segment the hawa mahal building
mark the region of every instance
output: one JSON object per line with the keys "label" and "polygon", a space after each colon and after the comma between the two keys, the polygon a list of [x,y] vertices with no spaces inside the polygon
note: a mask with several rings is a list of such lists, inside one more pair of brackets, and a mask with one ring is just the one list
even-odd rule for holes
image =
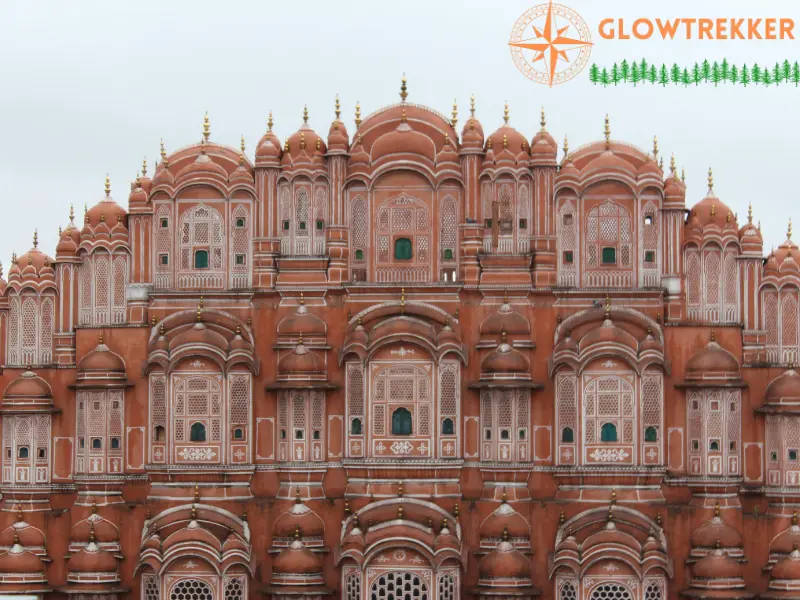
{"label": "hawa mahal building", "polygon": [[553,599],[557,600],[800,599],[800,375],[800,250],[790,238],[767,256],[751,214],[741,223],[713,189],[689,202],[674,163],[665,171],[655,142],[651,154],[613,138],[608,120],[601,140],[562,153],[545,123],[530,137],[506,122],[488,136],[472,111],[465,123],[409,101],[404,80],[399,101],[362,119],[358,107],[352,136],[337,113],[325,137],[313,131],[306,111],[297,131],[282,142],[268,125],[252,156],[212,141],[207,117],[200,142],[162,156],[151,176],[144,165],[124,205],[106,194],[61,232],[53,258],[36,246],[14,258],[0,289],[2,472],[0,515],[0,594],[29,599],[146,600],[344,599],[359,600]]}

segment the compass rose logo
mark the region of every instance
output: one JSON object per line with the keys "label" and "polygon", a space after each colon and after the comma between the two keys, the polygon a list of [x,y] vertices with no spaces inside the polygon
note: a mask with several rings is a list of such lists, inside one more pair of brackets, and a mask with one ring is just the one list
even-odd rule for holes
{"label": "compass rose logo", "polygon": [[512,57],[517,68],[526,76],[534,81],[551,86],[568,81],[576,76],[586,66],[591,52],[592,42],[589,28],[579,14],[566,6],[555,4],[551,0],[549,4],[538,5],[531,8],[518,19],[512,30],[509,42]]}

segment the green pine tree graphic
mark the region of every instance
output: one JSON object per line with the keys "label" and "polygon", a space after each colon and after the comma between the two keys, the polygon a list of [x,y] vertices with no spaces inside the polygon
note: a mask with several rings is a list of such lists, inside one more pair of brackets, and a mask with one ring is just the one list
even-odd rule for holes
{"label": "green pine tree graphic", "polygon": [[648,80],[651,84],[655,84],[658,78],[658,73],[655,65],[651,65],[650,68],[648,75]]}
{"label": "green pine tree graphic", "polygon": [[611,74],[611,80],[616,87],[621,80],[621,76],[619,68],[616,62],[612,65]]}
{"label": "green pine tree graphic", "polygon": [[730,77],[730,65],[727,60],[727,58],[724,58],[721,65],[721,73],[723,81],[728,81]]}
{"label": "green pine tree graphic", "polygon": [[666,65],[662,64],[659,75],[659,82],[664,88],[670,82],[669,73]]}
{"label": "green pine tree graphic", "polygon": [[744,87],[745,87],[751,82],[751,78],[750,73],[746,64],[744,64],[741,71],[740,80]]}
{"label": "green pine tree graphic", "polygon": [[762,75],[760,67],[756,63],[752,68],[751,73],[752,83],[756,84],[760,83],[762,79]]}
{"label": "green pine tree graphic", "polygon": [[737,68],[736,65],[731,65],[730,68],[728,79],[730,82],[735,84],[739,82],[738,81],[739,73]]}
{"label": "green pine tree graphic", "polygon": [[671,79],[672,83],[677,84],[681,83],[681,70],[677,63],[674,63],[671,69]]}
{"label": "green pine tree graphic", "polygon": [[711,72],[711,79],[713,82],[715,87],[717,87],[719,83],[722,79],[722,75],[720,67],[718,63],[714,61]]}
{"label": "green pine tree graphic", "polygon": [[632,64],[632,81],[635,88],[641,79],[641,75],[640,73],[638,64],[634,61]]}
{"label": "green pine tree graphic", "polygon": [[707,83],[711,76],[711,68],[708,60],[704,60],[702,64],[701,72],[703,81]]}
{"label": "green pine tree graphic", "polygon": [[681,83],[683,83],[684,87],[688,87],[688,86],[691,82],[691,80],[689,72],[687,68],[684,68],[682,73],[681,76]]}
{"label": "green pine tree graphic", "polygon": [[695,85],[699,85],[699,83],[701,79],[701,72],[698,63],[695,63],[692,69],[692,75],[691,73],[692,81]]}
{"label": "green pine tree graphic", "polygon": [[626,59],[622,60],[620,73],[621,71],[622,80],[627,83],[630,77],[630,68],[629,64]]}
{"label": "green pine tree graphic", "polygon": [[800,82],[800,64],[796,60],[792,66],[791,79],[792,83],[797,87]]}
{"label": "green pine tree graphic", "polygon": [[602,70],[601,77],[601,82],[604,87],[608,86],[610,82],[609,74],[607,68],[603,68]]}
{"label": "green pine tree graphic", "polygon": [[596,64],[593,63],[590,68],[590,80],[593,84],[597,85],[599,78],[599,69]]}
{"label": "green pine tree graphic", "polygon": [[762,82],[765,86],[769,86],[773,83],[773,79],[769,69],[765,67],[761,72],[761,78]]}

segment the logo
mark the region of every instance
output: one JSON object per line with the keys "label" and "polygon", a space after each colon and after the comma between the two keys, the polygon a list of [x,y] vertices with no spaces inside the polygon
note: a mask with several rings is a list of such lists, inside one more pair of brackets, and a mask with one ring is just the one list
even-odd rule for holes
{"label": "logo", "polygon": [[585,67],[590,57],[592,44],[590,30],[579,14],[566,6],[555,4],[551,0],[549,4],[537,5],[525,12],[517,21],[512,30],[509,42],[512,58],[518,69],[527,77],[537,82],[551,86],[566,82],[578,75]]}

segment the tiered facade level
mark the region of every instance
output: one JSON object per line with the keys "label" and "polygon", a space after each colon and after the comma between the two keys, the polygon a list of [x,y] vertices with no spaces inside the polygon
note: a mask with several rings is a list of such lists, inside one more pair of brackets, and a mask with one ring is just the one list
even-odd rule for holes
{"label": "tiered facade level", "polygon": [[107,194],[60,234],[55,259],[35,247],[15,259],[0,289],[2,480],[0,518],[0,593],[89,600],[226,600],[336,597],[351,600],[555,599],[560,600],[663,600],[680,598],[800,598],[800,376],[793,370],[800,350],[800,251],[790,238],[764,259],[761,234],[749,215],[743,226],[712,190],[687,210],[686,189],[673,164],[664,172],[655,142],[651,155],[613,139],[607,119],[604,140],[561,154],[544,123],[530,140],[506,122],[487,138],[473,111],[459,133],[455,106],[451,118],[408,101],[404,81],[399,102],[357,120],[352,138],[337,112],[326,139],[313,132],[306,112],[299,130],[282,143],[268,126],[250,161],[244,151],[212,143],[207,117],[200,143],[162,156],[151,179],[144,167],[132,187],[126,210]]}

